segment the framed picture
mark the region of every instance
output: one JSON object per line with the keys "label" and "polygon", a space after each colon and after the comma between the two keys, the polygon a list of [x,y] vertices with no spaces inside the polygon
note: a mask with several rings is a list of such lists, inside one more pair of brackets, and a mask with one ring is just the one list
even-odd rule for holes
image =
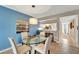
{"label": "framed picture", "polygon": [[16,32],[19,33],[24,32],[28,32],[29,30],[29,26],[28,21],[21,20],[17,20],[16,23]]}
{"label": "framed picture", "polygon": [[70,21],[70,27],[71,29],[74,28],[74,19],[71,23]]}

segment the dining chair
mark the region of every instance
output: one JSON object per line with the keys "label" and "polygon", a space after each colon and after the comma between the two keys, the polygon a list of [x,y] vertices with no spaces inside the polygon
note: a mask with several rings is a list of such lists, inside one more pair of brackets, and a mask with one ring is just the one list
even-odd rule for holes
{"label": "dining chair", "polygon": [[45,44],[41,43],[36,46],[34,46],[35,53],[36,52],[38,52],[42,54],[48,54],[49,49],[50,50],[49,46],[50,48],[52,37],[52,35],[51,35],[46,39]]}
{"label": "dining chair", "polygon": [[26,42],[28,40],[29,36],[27,32],[21,32],[21,37],[23,42]]}
{"label": "dining chair", "polygon": [[31,47],[27,45],[25,45],[17,46],[14,38],[10,37],[8,37],[9,40],[14,54],[24,54],[30,51],[31,49]]}
{"label": "dining chair", "polygon": [[40,36],[39,34],[40,37],[45,37],[45,32],[40,32]]}

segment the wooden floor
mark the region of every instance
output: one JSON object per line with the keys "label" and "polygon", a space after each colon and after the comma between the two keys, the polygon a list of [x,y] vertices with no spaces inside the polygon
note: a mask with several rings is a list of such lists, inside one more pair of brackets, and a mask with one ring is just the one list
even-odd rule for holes
{"label": "wooden floor", "polygon": [[[51,54],[79,54],[79,48],[73,47],[75,46],[70,45],[66,42],[62,41],[63,43],[60,44],[58,43],[53,42],[50,47]],[[8,50],[10,51],[7,51],[1,54],[12,54],[12,50]],[[66,39],[65,38],[65,40],[66,40]]]}
{"label": "wooden floor", "polygon": [[51,54],[79,54],[79,48],[77,48],[71,45],[67,45],[62,43],[63,44],[52,43],[51,48],[50,47]]}
{"label": "wooden floor", "polygon": [[[51,54],[79,54],[79,48],[78,48],[74,46],[72,45],[74,45],[72,41],[69,37],[64,37],[63,35],[60,43],[52,42],[50,48],[49,46]],[[10,51],[3,52],[2,54],[12,54],[12,50],[8,50]]]}

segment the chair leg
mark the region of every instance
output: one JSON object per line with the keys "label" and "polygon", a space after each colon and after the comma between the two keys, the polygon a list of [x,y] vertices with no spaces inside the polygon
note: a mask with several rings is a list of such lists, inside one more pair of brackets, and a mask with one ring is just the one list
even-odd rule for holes
{"label": "chair leg", "polygon": [[29,50],[29,54],[31,54],[31,50]]}
{"label": "chair leg", "polygon": [[48,50],[48,54],[50,54],[50,50]]}
{"label": "chair leg", "polygon": [[34,50],[34,54],[38,53],[36,52],[38,51]]}

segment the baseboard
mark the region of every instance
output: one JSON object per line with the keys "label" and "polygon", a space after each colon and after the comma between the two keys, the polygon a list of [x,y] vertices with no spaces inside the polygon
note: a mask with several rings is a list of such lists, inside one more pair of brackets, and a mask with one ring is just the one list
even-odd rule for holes
{"label": "baseboard", "polygon": [[[0,54],[11,49],[11,47],[10,47],[8,48],[7,48],[3,50],[0,51]],[[23,44],[19,44],[16,46],[21,46]]]}
{"label": "baseboard", "polygon": [[11,49],[11,46],[10,48],[6,48],[6,49],[0,51],[0,54]]}

